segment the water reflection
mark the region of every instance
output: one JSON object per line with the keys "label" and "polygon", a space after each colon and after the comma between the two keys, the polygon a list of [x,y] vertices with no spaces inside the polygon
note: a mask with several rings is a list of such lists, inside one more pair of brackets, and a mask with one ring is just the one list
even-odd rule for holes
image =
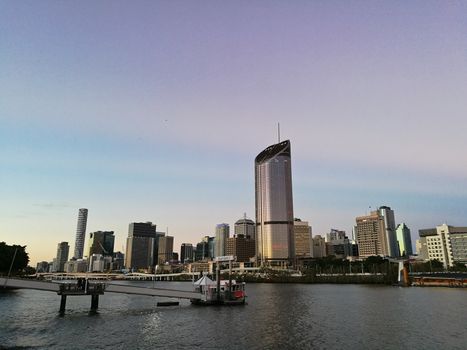
{"label": "water reflection", "polygon": [[[68,297],[66,315],[62,318],[58,317],[59,296],[46,292],[22,290],[0,295],[0,347],[24,346],[52,349],[115,348],[127,348],[148,349],[156,348],[193,349],[240,349],[339,349],[346,348],[369,349],[379,348],[392,349],[406,348],[415,349],[431,349],[435,348],[464,349],[467,342],[465,331],[467,302],[466,290],[442,288],[406,288],[346,285],[249,284],[247,290],[249,296],[247,305],[239,307],[196,307],[183,300],[179,306],[156,308],[157,298],[108,293],[100,297],[99,314],[95,317],[89,317],[90,297]],[[158,282],[158,286],[176,289],[191,289],[190,283],[166,283]]]}

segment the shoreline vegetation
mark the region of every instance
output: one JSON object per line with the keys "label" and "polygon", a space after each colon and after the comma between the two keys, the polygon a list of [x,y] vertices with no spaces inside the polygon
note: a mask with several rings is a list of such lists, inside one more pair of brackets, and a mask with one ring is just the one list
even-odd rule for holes
{"label": "shoreline vegetation", "polygon": [[[232,279],[238,282],[255,283],[283,283],[320,284],[380,284],[391,285],[397,282],[397,276],[394,280],[384,274],[355,274],[309,275],[295,276],[288,274],[279,273],[277,274],[261,274],[257,275],[247,274],[232,274]],[[191,282],[191,275],[180,275],[182,276],[173,277],[171,281],[182,281]],[[228,275],[222,274],[221,279],[229,279]]]}

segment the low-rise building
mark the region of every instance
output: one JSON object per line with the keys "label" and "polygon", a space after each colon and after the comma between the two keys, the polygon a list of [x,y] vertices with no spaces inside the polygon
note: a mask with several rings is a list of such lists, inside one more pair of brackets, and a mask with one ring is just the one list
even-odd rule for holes
{"label": "low-rise building", "polygon": [[73,259],[65,263],[65,272],[70,273],[76,273],[85,272],[87,271],[87,267],[88,265],[86,259]]}
{"label": "low-rise building", "polygon": [[467,227],[455,227],[444,224],[434,228],[418,230],[420,238],[419,241],[420,257],[425,257],[429,260],[437,259],[442,262],[445,268],[453,266],[455,262],[460,263],[467,264]]}
{"label": "low-rise building", "polygon": [[36,269],[36,273],[44,273],[48,272],[49,264],[50,263],[46,261],[42,261],[38,263],[37,262]]}
{"label": "low-rise building", "polygon": [[330,233],[326,234],[326,251],[327,255],[332,255],[336,257],[336,258],[340,258],[344,259],[350,256],[354,256],[353,248],[352,244],[346,234],[344,230],[331,229]]}

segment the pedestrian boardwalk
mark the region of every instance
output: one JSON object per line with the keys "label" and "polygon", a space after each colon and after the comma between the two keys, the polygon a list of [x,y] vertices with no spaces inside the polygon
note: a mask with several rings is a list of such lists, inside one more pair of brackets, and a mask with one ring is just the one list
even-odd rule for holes
{"label": "pedestrian boardwalk", "polygon": [[54,292],[59,293],[59,284],[55,283],[27,279],[7,278],[9,279],[0,277],[0,288],[7,287],[30,289],[42,290]]}
{"label": "pedestrian boardwalk", "polygon": [[[203,300],[205,296],[199,293],[187,291],[168,289],[155,288],[139,287],[126,285],[107,283],[98,283],[104,286],[104,292],[120,293],[161,297],[188,299],[196,299]],[[8,278],[8,279],[0,277],[0,287],[6,287],[30,289],[49,291],[59,293],[60,291],[60,283],[47,282],[27,279]],[[75,293],[79,295],[83,293]]]}

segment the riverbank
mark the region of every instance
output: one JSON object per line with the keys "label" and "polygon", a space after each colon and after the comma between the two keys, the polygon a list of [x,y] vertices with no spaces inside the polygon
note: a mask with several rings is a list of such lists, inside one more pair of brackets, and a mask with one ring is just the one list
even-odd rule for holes
{"label": "riverbank", "polygon": [[[301,275],[301,276],[281,274],[282,275],[271,275],[265,274],[261,275],[241,274],[233,274],[231,278],[239,282],[254,283],[292,283],[315,284],[380,284],[391,285],[397,282],[398,279],[390,278],[385,274],[346,274],[340,275],[336,274],[332,275]],[[173,281],[191,281],[191,277],[182,275],[173,278]],[[222,279],[228,279],[228,275],[222,275]]]}

